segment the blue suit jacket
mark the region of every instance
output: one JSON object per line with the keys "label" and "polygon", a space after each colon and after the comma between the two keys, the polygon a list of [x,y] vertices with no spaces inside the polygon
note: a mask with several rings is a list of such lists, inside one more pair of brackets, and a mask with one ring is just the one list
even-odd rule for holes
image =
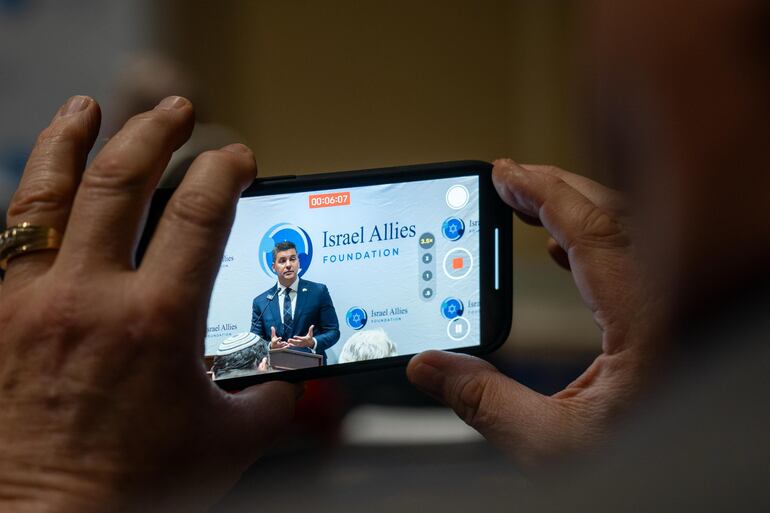
{"label": "blue suit jacket", "polygon": [[[303,336],[307,334],[310,325],[314,325],[314,336],[316,340],[316,354],[322,355],[324,364],[326,364],[326,350],[335,344],[340,338],[339,324],[336,312],[326,285],[306,280],[300,279],[298,284],[297,301],[293,318],[293,326],[292,333],[284,333],[283,323],[280,313],[278,291],[278,285],[272,287],[255,298],[252,305],[253,310],[251,328],[251,332],[255,333],[269,341],[271,337],[271,327],[275,327],[277,335],[286,340],[293,336]],[[294,348],[307,352],[313,352],[308,348]]]}

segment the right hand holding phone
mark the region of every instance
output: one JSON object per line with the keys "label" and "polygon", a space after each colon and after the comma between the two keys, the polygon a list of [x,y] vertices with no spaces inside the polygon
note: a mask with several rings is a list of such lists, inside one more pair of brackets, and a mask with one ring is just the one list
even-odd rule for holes
{"label": "right hand holding phone", "polygon": [[524,222],[543,226],[551,236],[547,250],[558,264],[570,270],[582,297],[602,331],[602,352],[583,374],[566,388],[552,396],[542,395],[501,374],[491,364],[471,356],[435,351],[421,353],[412,359],[407,370],[409,380],[419,388],[450,406],[460,417],[525,467],[536,467],[547,461],[592,447],[601,439],[613,417],[628,406],[640,388],[653,351],[649,330],[656,308],[644,289],[626,223],[623,197],[617,192],[590,180],[554,167],[521,165],[506,159],[495,161],[493,180],[499,194]]}

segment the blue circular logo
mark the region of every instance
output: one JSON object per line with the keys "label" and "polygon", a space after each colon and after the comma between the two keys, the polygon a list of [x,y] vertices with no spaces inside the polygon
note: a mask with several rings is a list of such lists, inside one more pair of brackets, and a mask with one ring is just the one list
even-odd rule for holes
{"label": "blue circular logo", "polygon": [[463,221],[458,218],[450,217],[443,222],[442,227],[442,233],[444,237],[451,241],[456,241],[460,239],[463,235],[465,230],[465,226]]}
{"label": "blue circular logo", "polygon": [[273,278],[277,276],[272,267],[273,259],[272,252],[276,244],[282,242],[292,242],[296,247],[299,263],[299,271],[298,276],[301,277],[308,271],[312,260],[313,251],[311,239],[306,231],[302,228],[296,225],[288,223],[279,223],[268,229],[261,241],[259,246],[260,264],[263,271],[268,277]]}
{"label": "blue circular logo", "polygon": [[462,316],[464,311],[464,306],[461,300],[453,297],[448,297],[442,302],[441,307],[441,312],[443,316],[447,319],[451,320],[456,318]]}
{"label": "blue circular logo", "polygon": [[367,323],[368,317],[366,310],[360,307],[354,306],[347,311],[346,316],[346,322],[348,326],[355,330],[359,330],[363,328]]}

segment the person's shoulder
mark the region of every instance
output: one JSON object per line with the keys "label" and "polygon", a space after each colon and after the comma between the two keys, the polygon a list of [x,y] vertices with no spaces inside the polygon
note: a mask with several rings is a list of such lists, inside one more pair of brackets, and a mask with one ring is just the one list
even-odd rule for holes
{"label": "person's shoulder", "polygon": [[304,279],[300,279],[298,286],[299,286],[300,290],[304,288],[310,291],[321,291],[327,288],[325,284]]}
{"label": "person's shoulder", "polygon": [[268,299],[268,296],[275,293],[275,286],[272,286],[254,298],[253,303],[256,303]]}

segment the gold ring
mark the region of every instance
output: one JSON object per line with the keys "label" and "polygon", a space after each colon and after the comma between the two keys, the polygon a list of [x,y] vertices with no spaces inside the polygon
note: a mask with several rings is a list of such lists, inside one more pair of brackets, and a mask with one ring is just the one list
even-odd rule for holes
{"label": "gold ring", "polygon": [[15,257],[27,253],[46,250],[55,250],[61,248],[62,236],[58,231],[51,227],[36,225],[26,222],[24,222],[18,225],[10,227],[0,234],[0,269],[6,270],[9,260]]}

